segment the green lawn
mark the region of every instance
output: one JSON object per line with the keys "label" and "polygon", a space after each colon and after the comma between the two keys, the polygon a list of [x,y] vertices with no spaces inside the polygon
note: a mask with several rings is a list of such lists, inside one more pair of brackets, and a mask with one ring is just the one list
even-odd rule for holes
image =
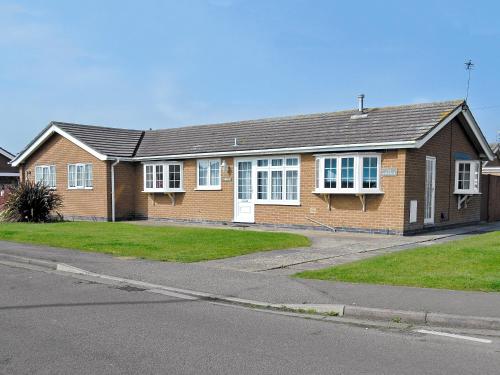
{"label": "green lawn", "polygon": [[301,278],[361,283],[382,284],[475,291],[488,291],[500,292],[500,231],[470,237],[466,239],[384,255],[365,260],[315,271],[307,271],[294,275]]}
{"label": "green lawn", "polygon": [[9,223],[0,223],[0,240],[38,244],[75,249],[84,251],[111,254],[117,256],[127,256],[164,261],[193,262],[231,257],[261,251],[298,247],[310,246],[310,240],[303,236],[294,234],[274,232],[262,232],[242,230],[216,229],[170,226],[149,226],[124,223],[64,222],[47,224]]}

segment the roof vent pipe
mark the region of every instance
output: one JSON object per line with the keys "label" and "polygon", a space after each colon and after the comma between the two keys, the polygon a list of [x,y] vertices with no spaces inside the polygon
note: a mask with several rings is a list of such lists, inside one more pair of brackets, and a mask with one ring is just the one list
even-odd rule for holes
{"label": "roof vent pipe", "polygon": [[358,94],[358,111],[361,113],[363,113],[364,109],[364,99],[365,95],[364,94],[360,94],[359,96]]}

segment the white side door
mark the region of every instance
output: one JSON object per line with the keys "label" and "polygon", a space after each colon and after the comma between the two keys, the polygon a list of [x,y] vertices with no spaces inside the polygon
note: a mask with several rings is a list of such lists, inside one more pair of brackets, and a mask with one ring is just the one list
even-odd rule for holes
{"label": "white side door", "polygon": [[435,196],[436,162],[436,158],[431,156],[427,156],[426,159],[425,189],[425,195],[424,218],[424,224],[434,224],[435,206]]}
{"label": "white side door", "polygon": [[236,160],[235,167],[235,193],[234,222],[252,223],[255,221],[254,216],[253,184],[253,160]]}

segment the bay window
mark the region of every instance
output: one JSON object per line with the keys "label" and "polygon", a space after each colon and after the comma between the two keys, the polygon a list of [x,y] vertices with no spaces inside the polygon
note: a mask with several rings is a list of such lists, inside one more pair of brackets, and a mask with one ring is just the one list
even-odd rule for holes
{"label": "bay window", "polygon": [[183,192],[183,177],[182,162],[156,162],[154,163],[144,164],[144,192]]}
{"label": "bay window", "polygon": [[48,187],[55,189],[56,187],[56,167],[53,165],[43,165],[41,166],[36,166],[35,169],[35,182],[38,183],[42,183]]}
{"label": "bay window", "polygon": [[480,182],[480,161],[474,160],[457,160],[455,163],[455,186],[454,193],[457,194],[467,195],[480,194],[479,188]]}
{"label": "bay window", "polygon": [[256,170],[257,186],[256,203],[261,204],[286,204],[295,205],[299,204],[300,189],[299,172],[300,164],[298,156],[289,156],[287,157],[281,157],[259,158],[256,163]]}
{"label": "bay window", "polygon": [[76,163],[78,164],[68,164],[68,189],[89,189],[93,188],[93,177],[92,164]]}
{"label": "bay window", "polygon": [[221,189],[221,179],[220,175],[221,165],[220,159],[203,159],[197,161],[197,190],[217,190]]}
{"label": "bay window", "polygon": [[335,155],[317,155],[315,162],[315,193],[334,194],[377,194],[382,193],[380,186],[380,154],[337,154]]}

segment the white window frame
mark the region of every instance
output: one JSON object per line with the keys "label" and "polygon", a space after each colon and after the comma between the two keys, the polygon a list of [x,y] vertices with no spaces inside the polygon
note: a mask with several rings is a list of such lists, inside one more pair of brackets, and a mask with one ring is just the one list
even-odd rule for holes
{"label": "white window frame", "polygon": [[[194,190],[221,190],[221,182],[222,178],[221,173],[222,172],[221,167],[221,159],[215,158],[209,159],[197,159],[197,170],[196,174],[197,188]],[[199,185],[200,179],[200,163],[208,163],[207,180],[207,185]],[[219,166],[218,168],[219,172],[219,183],[214,185],[211,184],[211,176],[212,172],[211,163],[214,162],[218,162]]]}
{"label": "white window frame", "polygon": [[[68,185],[68,190],[93,190],[93,163],[71,163],[67,165],[67,169],[68,177],[67,175]],[[78,167],[82,167],[83,171],[82,184],[78,186],[78,181],[77,177],[78,173]],[[87,185],[88,180],[87,177],[87,169],[89,166],[91,169],[91,174],[92,178],[91,179],[92,185]],[[74,167],[74,173],[73,177],[74,181],[74,186],[71,186],[70,181],[70,177],[71,173],[69,168]]]}
{"label": "white window frame", "polygon": [[[337,154],[327,154],[315,155],[315,188],[313,193],[326,194],[383,194],[381,186],[381,153],[339,153]],[[363,188],[363,157],[373,157],[377,158],[377,187],[373,188]],[[354,182],[352,188],[342,188],[341,184],[342,178],[342,159],[346,158],[354,158]],[[324,185],[325,172],[324,174],[325,159],[336,158],[336,188],[325,188]]]}
{"label": "white window frame", "polygon": [[[40,182],[40,181],[44,182],[50,189],[54,189],[55,190],[57,186],[56,173],[56,166],[54,165],[36,165],[35,168],[35,177],[34,179],[36,183]],[[48,175],[49,183],[45,183],[43,180],[43,171],[44,169],[48,169]],[[40,168],[41,172],[42,179],[37,179],[37,176],[39,176],[39,173],[37,172]],[[53,173],[51,173],[51,170],[53,170]]]}
{"label": "white window frame", "polygon": [[[454,194],[463,195],[475,195],[480,194],[481,163],[479,160],[478,160],[455,160],[455,177]],[[470,185],[469,189],[458,189],[459,177],[459,164],[466,164],[470,165]]]}
{"label": "white window frame", "polygon": [[[181,192],[185,192],[184,187],[184,170],[182,161],[162,161],[160,162],[153,162],[143,163],[143,192],[148,193],[160,193]],[[180,184],[179,188],[170,188],[169,171],[169,167],[175,165],[180,165]],[[156,188],[156,166],[160,164],[163,168],[163,188]],[[146,172],[147,166],[153,166],[153,188],[146,188]]]}
{"label": "white window frame", "polygon": [[[255,187],[253,196],[255,204],[268,205],[300,205],[300,189],[301,173],[300,169],[301,165],[301,160],[299,155],[289,155],[281,156],[269,156],[259,157],[254,159],[254,169],[252,178],[253,182],[252,183]],[[288,171],[297,171],[297,199],[287,199],[287,183],[286,176]],[[282,171],[281,184],[281,199],[271,199],[272,193],[272,171]],[[257,177],[259,171],[267,171],[267,199],[258,199],[258,181]],[[297,165],[290,166],[286,165],[287,159],[297,159]],[[282,165],[278,166],[272,166],[272,160],[276,159],[282,159]],[[258,160],[267,160],[267,166],[258,166]]]}

